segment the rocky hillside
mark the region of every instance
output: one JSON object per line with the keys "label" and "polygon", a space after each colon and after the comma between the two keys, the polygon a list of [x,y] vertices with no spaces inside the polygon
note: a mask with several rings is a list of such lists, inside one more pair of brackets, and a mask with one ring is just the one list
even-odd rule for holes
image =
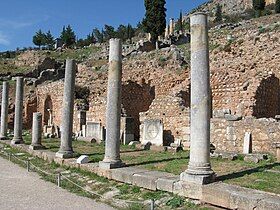
{"label": "rocky hillside", "polygon": [[[211,0],[203,4],[191,12],[192,13],[195,11],[205,11],[209,12],[210,16],[214,16],[217,4],[220,4],[222,7],[222,12],[226,15],[233,15],[242,14],[246,12],[246,10],[251,9],[252,7],[252,0]],[[276,0],[266,0],[267,4],[267,6],[275,3]]]}

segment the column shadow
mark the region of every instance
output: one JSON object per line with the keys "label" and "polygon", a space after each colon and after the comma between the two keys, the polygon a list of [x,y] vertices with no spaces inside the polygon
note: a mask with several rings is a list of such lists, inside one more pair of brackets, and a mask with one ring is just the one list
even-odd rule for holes
{"label": "column shadow", "polygon": [[252,174],[258,172],[262,172],[266,170],[270,169],[277,166],[280,166],[280,163],[273,163],[269,164],[266,165],[262,166],[261,166],[254,168],[244,170],[236,172],[234,172],[229,174],[218,176],[216,179],[216,181],[223,181],[236,178],[243,177],[243,176]]}

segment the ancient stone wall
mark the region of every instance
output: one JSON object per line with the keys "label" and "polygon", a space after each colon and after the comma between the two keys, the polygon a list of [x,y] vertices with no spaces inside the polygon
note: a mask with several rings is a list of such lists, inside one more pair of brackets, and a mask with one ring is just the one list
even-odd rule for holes
{"label": "ancient stone wall", "polygon": [[47,125],[49,117],[49,113],[48,109],[52,110],[53,123],[56,125],[60,126],[61,120],[61,113],[63,97],[63,88],[64,88],[62,79],[59,81],[50,83],[46,83],[41,85],[37,87],[37,111],[42,113],[43,125]]}
{"label": "ancient stone wall", "polygon": [[166,96],[161,95],[154,99],[147,112],[140,113],[140,120],[141,124],[140,131],[140,139],[144,138],[143,137],[143,126],[144,120],[162,120],[164,128],[163,137],[163,145],[169,145],[177,140],[181,140],[184,146],[189,146],[189,110],[186,105],[186,101],[180,97]]}
{"label": "ancient stone wall", "polygon": [[280,123],[273,119],[265,119],[245,118],[244,120],[238,121],[227,121],[224,119],[211,119],[211,143],[215,146],[217,150],[222,151],[226,151],[237,152],[242,153],[243,149],[243,143],[244,137],[246,132],[251,132],[252,136],[252,145],[253,153],[269,153],[276,154],[276,149],[274,143],[279,142],[280,136]]}

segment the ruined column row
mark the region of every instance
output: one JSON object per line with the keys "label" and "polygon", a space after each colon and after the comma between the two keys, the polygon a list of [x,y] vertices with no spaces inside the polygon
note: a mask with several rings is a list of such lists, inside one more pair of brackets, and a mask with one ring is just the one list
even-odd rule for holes
{"label": "ruined column row", "polygon": [[[214,173],[211,168],[210,161],[210,84],[208,34],[207,14],[197,13],[191,17],[191,93],[191,135],[190,158],[187,170],[181,174],[181,181],[194,182],[201,184],[205,184],[213,181]],[[110,39],[109,60],[108,82],[107,93],[106,126],[105,154],[103,161],[99,161],[99,167],[105,170],[124,166],[120,157],[120,131],[121,109],[121,92],[122,70],[122,44],[120,39]],[[62,111],[61,138],[61,144],[56,156],[60,158],[68,158],[73,157],[74,152],[72,146],[73,121],[75,77],[77,66],[74,60],[67,59],[66,62],[63,100]],[[23,85],[23,78],[18,76],[16,86],[15,115],[13,144],[18,144],[23,143],[22,134]],[[39,113],[33,113],[32,140],[31,149],[44,149],[41,143],[42,125],[42,115]],[[3,89],[1,115],[1,132],[0,138],[5,140],[7,133],[8,97],[8,82],[3,82]],[[173,32],[173,21],[171,24],[170,32]]]}

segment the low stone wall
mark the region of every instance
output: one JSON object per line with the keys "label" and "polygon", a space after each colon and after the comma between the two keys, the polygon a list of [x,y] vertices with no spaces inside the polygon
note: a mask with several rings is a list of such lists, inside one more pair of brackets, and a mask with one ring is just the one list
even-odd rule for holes
{"label": "low stone wall", "polygon": [[224,119],[211,119],[211,143],[215,145],[216,149],[222,151],[226,151],[242,153],[243,149],[243,145],[244,137],[246,132],[251,132],[252,136],[252,149],[253,153],[267,153],[276,154],[276,150],[275,143],[280,141],[280,123],[273,119],[266,119],[264,118],[260,119],[250,118],[246,118],[239,121],[228,121]]}

